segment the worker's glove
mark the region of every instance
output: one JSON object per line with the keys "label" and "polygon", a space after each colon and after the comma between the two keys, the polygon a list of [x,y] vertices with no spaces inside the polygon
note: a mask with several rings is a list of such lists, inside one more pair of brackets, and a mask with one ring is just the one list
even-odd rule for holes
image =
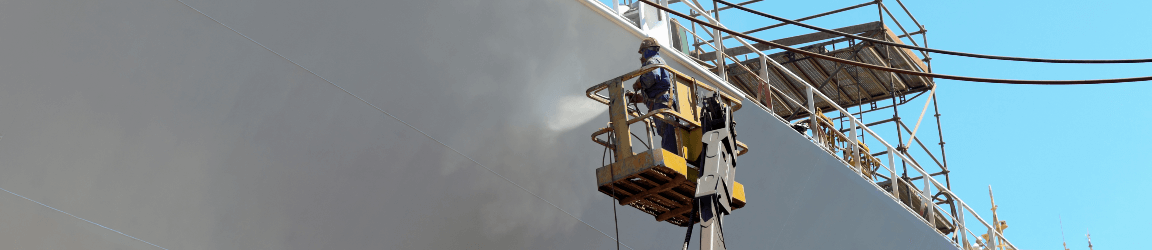
{"label": "worker's glove", "polygon": [[628,100],[628,103],[644,103],[645,99],[644,95],[639,94],[635,93],[626,93],[626,96]]}
{"label": "worker's glove", "polygon": [[633,83],[632,88],[635,91],[639,91],[641,86],[641,84],[639,80],[638,80]]}

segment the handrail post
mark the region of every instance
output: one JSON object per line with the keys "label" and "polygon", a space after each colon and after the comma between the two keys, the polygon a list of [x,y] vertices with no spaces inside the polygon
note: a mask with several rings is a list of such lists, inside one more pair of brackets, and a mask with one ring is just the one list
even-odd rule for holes
{"label": "handrail post", "polygon": [[991,187],[989,184],[989,194],[991,203],[992,217],[992,221],[990,231],[995,232],[995,234],[989,232],[989,238],[992,243],[992,249],[1000,249],[999,240],[1000,242],[999,234],[1002,232],[999,228],[1000,222],[998,218],[997,211],[998,208],[995,202]]}
{"label": "handrail post", "polygon": [[888,146],[887,149],[889,153],[887,153],[888,157],[888,162],[889,170],[891,178],[890,177],[892,188],[892,194],[898,201],[900,200],[899,191],[899,179],[895,170],[894,159],[893,155],[895,151],[891,146]]}
{"label": "handrail post", "polygon": [[857,123],[855,119],[851,119],[850,122],[851,127],[849,143],[851,147],[849,151],[853,157],[849,158],[854,160],[850,163],[853,165],[854,170],[863,174],[863,170],[861,167],[862,158],[860,154],[860,149],[857,143]]}
{"label": "handrail post", "polygon": [[637,25],[638,27],[645,36],[648,36],[648,32],[646,28],[645,11],[644,12],[645,6],[642,4],[637,4]]}
{"label": "handrail post", "polygon": [[[726,65],[723,53],[722,39],[714,39],[716,43],[714,47],[717,50],[715,51],[716,57],[716,62],[715,62],[717,69],[717,75],[722,79],[726,81],[728,80],[725,67]],[[714,37],[720,37],[721,35],[719,29],[713,29],[714,33]],[[717,24],[714,21],[713,24]]]}
{"label": "handrail post", "polygon": [[997,250],[998,247],[997,238],[994,227],[997,224],[993,223],[993,227],[989,227],[987,235],[989,236],[987,240],[986,244],[989,250]]}
{"label": "handrail post", "polygon": [[934,220],[934,216],[932,214],[935,205],[930,194],[931,187],[930,180],[931,176],[926,174],[924,178],[924,186],[922,194],[923,198],[922,206],[924,207],[925,211],[924,210],[925,219],[930,222],[930,225],[935,228]]}
{"label": "handrail post", "polygon": [[863,163],[864,159],[861,155],[861,145],[859,145],[858,140],[856,134],[856,128],[864,125],[860,123],[856,123],[859,121],[855,120],[851,120],[852,126],[851,137],[852,135],[852,158],[857,159],[852,166],[856,167],[856,171],[859,172],[864,173]]}
{"label": "handrail post", "polygon": [[[668,19],[666,16],[667,13],[666,12],[662,10],[658,10],[657,15],[658,15],[658,19],[656,20],[664,20]],[[668,0],[661,0],[658,2],[661,6],[668,7],[669,3]]]}
{"label": "handrail post", "polygon": [[817,120],[816,109],[815,111],[813,96],[814,96],[813,89],[810,85],[806,89],[808,110],[810,114],[809,123],[809,131],[811,131],[812,136],[817,145],[822,147],[824,146],[819,135],[819,125]]}
{"label": "handrail post", "polygon": [[767,63],[767,59],[765,56],[761,56],[759,60],[761,78],[765,80],[767,82],[769,78],[769,75]]}
{"label": "handrail post", "polygon": [[[968,243],[966,236],[966,229],[964,221],[964,213],[963,209],[960,209],[957,214],[957,227],[958,235],[961,239],[957,242],[961,245],[961,249],[967,249]],[[963,203],[956,202],[961,206],[963,206]]]}
{"label": "handrail post", "polygon": [[612,3],[612,11],[616,13],[617,14],[621,14],[619,10],[619,0],[613,0]]}
{"label": "handrail post", "polygon": [[762,99],[768,101],[768,103],[763,103],[771,109],[771,105],[773,105],[771,102],[771,93],[770,89],[771,87],[768,82],[769,78],[767,64],[767,56],[760,56],[759,62],[761,79],[763,79],[765,85],[761,91]]}

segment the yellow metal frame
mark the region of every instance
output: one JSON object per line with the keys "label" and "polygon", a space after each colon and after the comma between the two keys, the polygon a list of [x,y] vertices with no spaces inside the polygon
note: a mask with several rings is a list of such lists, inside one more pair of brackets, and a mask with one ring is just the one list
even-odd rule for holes
{"label": "yellow metal frame", "polygon": [[[622,205],[628,205],[655,216],[657,221],[664,221],[681,226],[692,225],[691,207],[696,187],[697,171],[686,163],[696,157],[701,149],[699,138],[702,129],[700,123],[701,90],[720,94],[722,104],[731,107],[734,112],[741,108],[740,100],[719,91],[715,88],[677,71],[666,65],[650,65],[596,85],[585,91],[588,97],[609,106],[610,121],[609,126],[595,131],[591,140],[614,151],[614,163],[596,169],[597,183],[600,191],[619,200]],[[622,83],[661,67],[673,74],[674,86],[669,93],[677,105],[671,108],[657,109],[644,114],[628,110],[627,91]],[[633,153],[629,125],[643,121],[646,126],[650,126],[648,119],[659,119],[676,127],[677,133],[671,135],[677,142],[679,152],[673,152],[657,147],[637,154]],[[747,203],[743,184],[734,181],[733,208],[741,208]],[[737,141],[738,155],[748,153],[747,144]],[[611,132],[618,136],[604,140],[597,137]],[[598,93],[605,90],[609,91],[609,97]]]}
{"label": "yellow metal frame", "polygon": [[[684,74],[666,65],[650,65],[593,86],[586,90],[586,94],[589,98],[610,106],[610,116],[614,117],[610,124],[624,125],[618,128],[613,125],[597,130],[591,135],[591,139],[598,144],[615,149],[622,149],[617,154],[626,151],[625,157],[631,154],[630,139],[625,143],[620,142],[620,146],[627,144],[627,149],[615,145],[619,142],[611,142],[599,139],[599,136],[615,131],[617,135],[629,135],[627,126],[650,118],[659,119],[680,129],[689,132],[700,127],[700,98],[698,94],[701,90],[711,91],[720,95],[725,105],[729,105],[734,113],[743,106],[739,99],[726,94],[713,87]],[[623,82],[639,76],[658,68],[662,68],[672,73],[675,84],[671,90],[673,99],[677,104],[675,109],[669,108],[654,110],[642,115],[627,111],[627,101],[624,94]],[[737,141],[736,143],[739,148],[738,156],[748,152],[747,144]],[[675,136],[681,148],[686,147],[679,136]],[[611,96],[603,96],[598,93],[605,90],[609,90]],[[684,152],[678,152],[682,158],[691,158]],[[612,99],[622,100],[618,103],[613,103]],[[622,160],[618,156],[616,160]]]}

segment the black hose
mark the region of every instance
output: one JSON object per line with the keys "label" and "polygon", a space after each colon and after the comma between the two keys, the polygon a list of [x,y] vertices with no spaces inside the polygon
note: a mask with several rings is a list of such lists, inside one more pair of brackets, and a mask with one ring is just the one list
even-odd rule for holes
{"label": "black hose", "polygon": [[[618,219],[616,206],[616,194],[614,184],[614,182],[610,182],[609,185],[612,191],[611,195],[613,199],[613,211],[615,230],[616,238],[615,238],[617,250],[620,250],[620,245],[618,223]],[[602,165],[608,167],[610,171],[610,180],[614,181],[615,176],[613,167],[608,165],[604,165],[604,158],[602,154]],[[614,137],[613,132],[609,130],[608,137],[609,141],[613,141]],[[605,147],[605,154],[607,151],[608,147]],[[614,163],[614,157],[612,158]]]}

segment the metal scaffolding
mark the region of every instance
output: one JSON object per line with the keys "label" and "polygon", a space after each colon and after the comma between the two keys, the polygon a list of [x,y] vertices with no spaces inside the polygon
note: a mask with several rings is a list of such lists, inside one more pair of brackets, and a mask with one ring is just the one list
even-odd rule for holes
{"label": "metal scaffolding", "polygon": [[[723,35],[720,12],[743,10],[755,0],[735,4],[714,0],[711,10],[706,10],[698,0],[666,1],[660,8],[673,13],[667,6],[672,3],[682,2],[690,8],[687,14],[669,15],[672,25],[673,47],[738,88],[749,98],[795,128],[831,154],[840,156],[844,163],[886,191],[959,246],[968,247],[973,235],[964,225],[964,208],[983,223],[979,216],[952,193],[941,123],[933,78],[852,65],[787,51],[767,54],[782,45],[837,58],[902,70],[932,73],[930,53],[827,32],[818,32],[771,40],[772,46],[767,42],[751,43],[740,37],[784,26],[789,23],[773,23],[738,34]],[[794,21],[806,21],[876,5],[877,20],[861,20],[833,30],[866,38],[897,44],[910,43],[918,47],[928,47],[927,31],[901,1],[896,1],[906,16],[894,14],[882,1],[876,0],[801,18]],[[923,117],[930,105],[933,113],[939,150],[934,152],[918,134]],[[929,99],[923,101],[919,118],[914,117],[911,124],[901,115],[900,108],[921,97]],[[868,127],[891,126],[897,141],[895,147],[887,143]],[[871,153],[865,133],[888,148]],[[911,19],[914,25],[910,32],[899,19]],[[885,155],[889,158],[887,166],[878,158]],[[901,169],[896,170],[894,158],[899,158]],[[647,0],[640,0],[636,4],[656,4]],[[943,183],[934,181],[936,176],[943,176]],[[930,172],[920,167],[933,166]]]}

